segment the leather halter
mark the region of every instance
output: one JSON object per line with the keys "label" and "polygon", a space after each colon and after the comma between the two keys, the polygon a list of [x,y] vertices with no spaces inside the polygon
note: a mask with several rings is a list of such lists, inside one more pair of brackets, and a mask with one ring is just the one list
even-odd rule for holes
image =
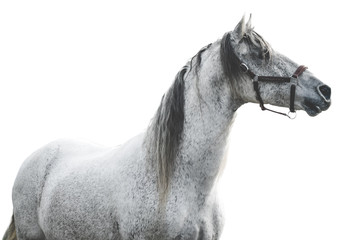
{"label": "leather halter", "polygon": [[[245,63],[241,63],[240,66],[242,71],[245,73],[252,79],[254,91],[256,92],[256,96],[259,103],[260,107],[263,111],[267,110],[268,111],[286,116],[292,119],[296,118],[296,113],[294,105],[295,100],[295,96],[297,81],[298,77],[308,68],[306,66],[302,65],[298,67],[291,77],[269,76],[259,76],[253,73]],[[290,92],[290,103],[289,110],[291,110],[287,113],[284,113],[276,111],[266,108],[260,94],[259,86],[259,82],[285,83],[291,83]],[[291,113],[295,113],[295,115],[289,114]]]}

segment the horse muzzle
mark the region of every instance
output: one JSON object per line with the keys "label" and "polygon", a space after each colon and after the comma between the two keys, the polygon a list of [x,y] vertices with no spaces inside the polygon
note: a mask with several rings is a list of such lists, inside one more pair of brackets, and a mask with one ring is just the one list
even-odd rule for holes
{"label": "horse muzzle", "polygon": [[326,85],[322,84],[317,87],[317,93],[318,93],[320,97],[316,99],[310,98],[305,98],[303,103],[303,107],[309,116],[315,116],[322,112],[323,111],[325,111],[330,107],[331,103],[331,88]]}

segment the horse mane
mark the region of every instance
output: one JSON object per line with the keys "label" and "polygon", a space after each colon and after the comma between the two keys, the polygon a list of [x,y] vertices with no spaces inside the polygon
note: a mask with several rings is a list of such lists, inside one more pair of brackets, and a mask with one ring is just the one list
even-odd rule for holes
{"label": "horse mane", "polygon": [[174,166],[174,160],[178,151],[180,141],[182,136],[184,121],[184,76],[188,68],[186,65],[177,74],[174,82],[166,94],[163,95],[161,102],[154,117],[151,122],[147,132],[147,136],[148,152],[150,155],[149,159],[156,170],[157,168],[158,186],[161,196],[167,192],[170,176],[171,178]]}
{"label": "horse mane", "polygon": [[212,45],[210,44],[200,50],[197,54],[193,56],[189,62],[178,72],[173,83],[165,95],[163,95],[160,105],[157,110],[155,115],[151,121],[147,131],[146,142],[149,156],[148,159],[151,165],[156,168],[157,174],[158,188],[161,200],[164,200],[167,194],[170,180],[174,171],[174,163],[182,138],[184,122],[184,107],[185,103],[184,94],[184,78],[186,73],[194,70],[196,75],[197,76],[202,59],[201,56],[203,52],[209,48]]}
{"label": "horse mane", "polygon": [[[237,81],[241,81],[245,78],[240,66],[241,62],[239,58],[235,52],[233,45],[232,32],[227,32],[221,40],[220,55],[221,64],[223,69],[224,74],[226,79],[228,79],[231,91],[232,97],[235,98],[240,95],[239,94],[238,84]],[[266,42],[261,35],[254,31],[252,27],[249,26],[246,30],[242,38],[238,42],[244,41],[248,46],[250,50],[255,48],[261,51],[262,57],[266,61],[271,61],[273,51],[269,43]]]}

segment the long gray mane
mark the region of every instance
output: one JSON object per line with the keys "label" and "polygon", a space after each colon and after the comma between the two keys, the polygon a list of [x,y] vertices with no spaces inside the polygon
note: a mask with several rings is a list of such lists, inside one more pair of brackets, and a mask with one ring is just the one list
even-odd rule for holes
{"label": "long gray mane", "polygon": [[177,74],[174,82],[166,94],[162,98],[161,103],[148,129],[147,135],[149,159],[152,166],[157,169],[158,179],[158,186],[161,196],[166,193],[173,170],[174,162],[181,139],[183,130],[184,120],[184,76],[189,66],[185,66]]}
{"label": "long gray mane", "polygon": [[174,170],[174,163],[181,141],[183,131],[184,119],[184,77],[187,72],[193,71],[197,74],[202,60],[201,56],[203,52],[209,48],[212,45],[210,44],[203,48],[178,72],[172,85],[166,94],[163,95],[160,105],[147,130],[147,145],[149,156],[150,165],[157,170],[158,184],[159,193],[161,198],[165,197],[168,190],[169,183]]}
{"label": "long gray mane", "polygon": [[[201,54],[209,48],[211,43],[198,52],[177,74],[175,80],[169,90],[163,97],[155,115],[153,118],[147,131],[147,147],[149,156],[148,159],[152,167],[156,169],[158,181],[158,188],[161,199],[166,197],[170,181],[174,171],[174,162],[180,146],[183,132],[184,120],[184,77],[186,73],[195,70],[196,76],[201,66]],[[237,96],[238,89],[236,81],[243,78],[240,67],[239,60],[235,53],[232,42],[231,33],[226,33],[221,41],[220,55],[221,63],[225,76],[224,80],[228,80],[233,97]],[[271,47],[264,39],[251,28],[249,28],[246,34],[243,38],[250,47],[260,48],[264,54],[264,58],[270,58],[271,54]]]}

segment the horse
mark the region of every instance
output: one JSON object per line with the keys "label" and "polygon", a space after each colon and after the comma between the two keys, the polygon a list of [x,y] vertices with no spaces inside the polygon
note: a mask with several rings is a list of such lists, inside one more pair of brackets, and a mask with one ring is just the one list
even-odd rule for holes
{"label": "horse", "polygon": [[[253,29],[251,17],[247,20],[243,17],[233,30],[224,34],[223,37],[201,49],[177,74],[170,88],[163,96],[160,104],[146,131],[134,137],[122,145],[114,147],[106,147],[65,139],[54,141],[42,147],[27,158],[20,169],[13,187],[13,214],[11,223],[2,240],[16,239],[21,240],[79,240],[84,239],[101,240],[160,239],[189,240],[220,239],[224,221],[218,201],[216,186],[225,162],[228,136],[238,108],[247,103],[259,103],[262,110],[267,110],[293,118],[297,110],[303,110],[310,116],[315,116],[329,108],[331,104],[331,88],[315,77],[305,66],[297,64],[285,56],[275,51],[263,37]],[[289,113],[278,112],[267,108],[265,104],[290,108]]]}

